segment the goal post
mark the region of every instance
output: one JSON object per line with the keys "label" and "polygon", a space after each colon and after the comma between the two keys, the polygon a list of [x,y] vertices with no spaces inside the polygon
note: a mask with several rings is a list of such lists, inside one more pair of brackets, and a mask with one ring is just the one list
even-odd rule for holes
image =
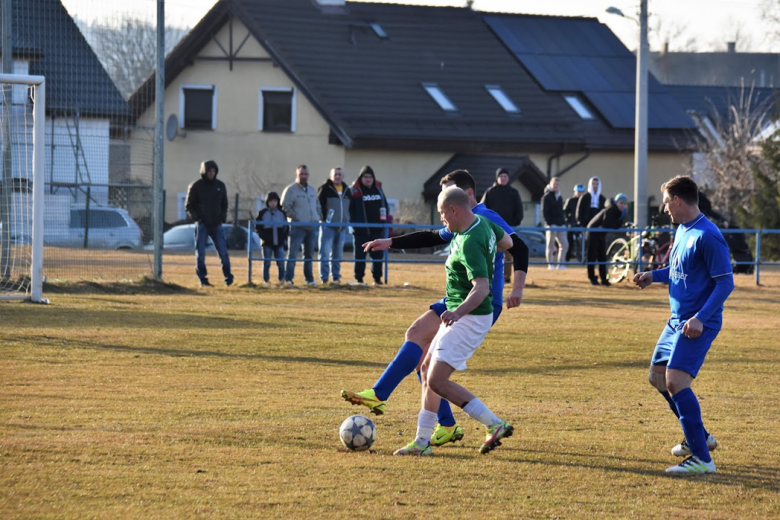
{"label": "goal post", "polygon": [[[44,231],[43,227],[44,209],[44,195],[45,103],[45,80],[44,76],[13,74],[0,74],[0,86],[2,90],[2,131],[3,147],[2,171],[3,196],[0,202],[3,228],[0,237],[0,299],[28,300],[39,303],[45,302],[42,296],[43,277]],[[28,86],[30,94],[14,92],[13,86]],[[29,116],[29,103],[32,103],[31,122]],[[26,203],[31,197],[31,204]]]}

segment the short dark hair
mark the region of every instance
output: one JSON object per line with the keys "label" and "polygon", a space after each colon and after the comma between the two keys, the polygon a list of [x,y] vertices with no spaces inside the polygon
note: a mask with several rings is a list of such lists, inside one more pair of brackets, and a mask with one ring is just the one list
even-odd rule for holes
{"label": "short dark hair", "polygon": [[695,181],[689,176],[679,175],[661,184],[661,192],[668,192],[670,197],[677,197],[690,205],[698,205],[698,187]]}
{"label": "short dark hair", "polygon": [[450,182],[454,182],[455,185],[463,190],[471,189],[476,195],[476,187],[474,179],[467,170],[459,169],[461,170],[456,170],[445,175],[440,181],[440,187]]}
{"label": "short dark hair", "polygon": [[306,164],[301,164],[297,166],[296,171],[299,171],[303,169],[307,169],[308,171],[308,168]]}

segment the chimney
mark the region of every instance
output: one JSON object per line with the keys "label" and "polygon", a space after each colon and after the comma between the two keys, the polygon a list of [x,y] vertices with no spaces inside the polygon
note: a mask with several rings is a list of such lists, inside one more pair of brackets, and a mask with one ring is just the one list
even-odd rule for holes
{"label": "chimney", "polygon": [[667,55],[669,52],[669,41],[665,41],[663,44],[663,45],[661,53],[663,55]]}
{"label": "chimney", "polygon": [[736,42],[727,42],[727,53],[731,54],[736,53]]}

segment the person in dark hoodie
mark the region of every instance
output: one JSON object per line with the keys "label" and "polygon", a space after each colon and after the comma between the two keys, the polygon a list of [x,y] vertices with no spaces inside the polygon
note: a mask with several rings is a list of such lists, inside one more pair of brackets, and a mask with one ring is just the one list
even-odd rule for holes
{"label": "person in dark hoodie", "polygon": [[280,196],[275,192],[270,192],[266,199],[266,207],[260,211],[256,218],[257,224],[255,229],[262,242],[262,246],[264,261],[263,279],[267,285],[270,281],[270,271],[272,260],[276,261],[278,269],[278,280],[280,284],[284,282],[285,264],[284,246],[287,240],[289,231],[286,214],[280,207]]}
{"label": "person in dark hoodie", "polygon": [[340,264],[343,253],[344,243],[348,234],[348,224],[350,220],[350,215],[349,211],[351,202],[350,189],[343,181],[343,173],[342,168],[336,167],[331,170],[329,179],[319,187],[317,193],[322,210],[322,220],[324,224],[321,229],[320,242],[320,263],[319,272],[322,283],[327,283],[331,274],[334,285],[341,282]]}
{"label": "person in dark hoodie", "polygon": [[[510,178],[507,168],[499,167],[496,172],[496,181],[493,186],[487,189],[483,195],[481,201],[487,208],[496,212],[511,227],[520,226],[524,216],[522,200],[519,192],[510,185]],[[504,277],[506,283],[511,283],[512,265],[513,260],[511,254],[505,251],[505,266]]]}
{"label": "person in dark hoodie", "polygon": [[599,262],[598,268],[602,286],[610,286],[607,275],[606,254],[607,250],[606,231],[597,231],[596,228],[609,229],[619,229],[623,225],[628,204],[628,196],[620,192],[614,198],[606,202],[605,207],[595,215],[587,225],[588,229],[594,228],[587,233],[587,264],[588,276],[592,285],[599,285],[595,272],[595,262]]}
{"label": "person in dark hoodie", "polygon": [[[548,185],[545,189],[545,194],[542,198],[541,202],[542,212],[545,223],[548,228],[561,228],[565,227],[566,221],[563,204],[563,200],[560,194],[560,183],[558,177],[552,177]],[[549,269],[565,269],[564,263],[569,245],[567,231],[563,230],[548,230],[546,232],[546,258]],[[554,250],[556,246],[557,242],[557,262],[556,262]]]}
{"label": "person in dark hoodie", "polygon": [[211,286],[208,279],[205,261],[205,252],[208,238],[211,237],[221,261],[225,284],[229,286],[233,284],[234,279],[231,269],[226,240],[222,225],[226,220],[228,208],[227,190],[225,184],[216,178],[219,170],[216,161],[210,160],[200,164],[200,178],[189,186],[185,202],[185,206],[188,217],[197,224],[195,228],[196,256],[196,272],[202,286]]}
{"label": "person in dark hoodie", "polygon": [[[376,181],[373,169],[367,165],[362,168],[358,177],[351,188],[350,219],[352,223],[380,223],[384,224],[387,220],[388,208],[387,200],[380,183]],[[365,266],[366,253],[363,249],[362,244],[384,237],[384,230],[380,227],[354,227],[354,255],[355,261],[354,272],[356,281],[360,284],[364,284]],[[372,251],[370,255],[372,259],[372,274],[375,285],[382,285],[383,265],[382,261],[384,253],[380,251]]]}

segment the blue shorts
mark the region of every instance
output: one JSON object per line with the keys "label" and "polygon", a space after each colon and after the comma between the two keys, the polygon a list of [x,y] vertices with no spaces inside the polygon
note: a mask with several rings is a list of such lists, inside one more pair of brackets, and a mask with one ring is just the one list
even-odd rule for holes
{"label": "blue shorts", "polygon": [[[429,308],[435,312],[439,318],[443,312],[447,310],[446,305],[446,296],[438,301],[430,305]],[[493,319],[492,324],[495,324],[502,311],[502,306],[492,303],[493,307]]]}
{"label": "blue shorts", "polygon": [[674,369],[686,372],[695,378],[703,363],[706,355],[720,330],[704,327],[702,333],[698,338],[692,339],[682,336],[682,328],[686,320],[670,319],[659,338],[653,353],[651,364],[657,366],[665,366],[669,369]]}

